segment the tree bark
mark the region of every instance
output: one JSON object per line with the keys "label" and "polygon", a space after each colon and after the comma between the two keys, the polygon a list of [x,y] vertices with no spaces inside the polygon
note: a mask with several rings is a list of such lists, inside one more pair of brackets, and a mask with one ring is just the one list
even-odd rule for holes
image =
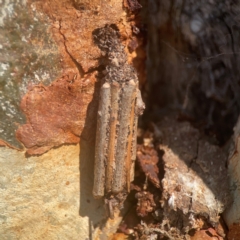
{"label": "tree bark", "polygon": [[[73,0],[55,1],[8,1],[4,2],[1,8],[1,32],[0,45],[3,52],[0,61],[1,104],[0,109],[1,126],[0,155],[1,174],[0,183],[1,206],[0,206],[2,226],[0,230],[1,239],[80,239],[106,239],[115,232],[122,217],[117,215],[114,220],[108,221],[102,200],[95,200],[92,195],[94,155],[97,111],[101,78],[102,52],[94,42],[93,37],[94,31],[107,25],[114,25],[119,31],[121,41],[128,56],[129,65],[136,56],[136,45],[138,41],[133,35],[132,29],[135,24],[134,17],[121,0],[109,1],[102,0],[86,1]],[[131,53],[128,46],[132,43],[135,38],[135,49],[131,48]]]}

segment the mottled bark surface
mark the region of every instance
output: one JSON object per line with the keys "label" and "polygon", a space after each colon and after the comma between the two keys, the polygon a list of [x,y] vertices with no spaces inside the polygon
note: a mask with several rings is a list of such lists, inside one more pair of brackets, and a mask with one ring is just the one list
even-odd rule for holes
{"label": "mottled bark surface", "polygon": [[224,214],[224,218],[229,228],[229,236],[228,234],[229,239],[233,239],[238,237],[239,235],[240,237],[240,217],[239,219],[240,213],[240,191],[239,186],[240,178],[239,180],[240,166],[240,158],[239,154],[240,146],[240,138],[239,140],[240,132],[240,121],[238,118],[238,121],[234,129],[234,134],[232,138],[232,144],[229,152],[228,165],[228,170],[230,178],[231,194],[233,198],[233,200],[231,204],[225,212]]}
{"label": "mottled bark surface", "polygon": [[187,123],[179,123],[170,117],[166,117],[158,125],[159,129],[163,134],[162,142],[159,147],[163,152],[164,176],[162,180],[162,202],[164,219],[170,222],[171,225],[184,233],[191,229],[200,229],[203,227],[200,219],[203,218],[213,226],[217,226],[219,223],[220,213],[222,213],[231,201],[230,192],[230,187],[227,180],[227,171],[226,166],[227,155],[217,146],[210,143],[200,136],[199,132]]}
{"label": "mottled bark surface", "polygon": [[237,120],[240,107],[239,95],[240,91],[239,84],[239,19],[240,7],[238,1],[214,0],[205,0],[200,2],[196,2],[192,0],[182,1],[173,0],[171,1],[163,1],[155,0],[153,1],[146,1],[146,8],[148,12],[146,15],[146,21],[148,32],[148,52],[147,77],[151,94],[149,94],[148,103],[149,114],[153,115],[156,119],[163,115],[163,109],[169,106],[176,109],[183,111],[184,115],[204,129],[208,134],[216,136],[218,141],[222,146],[231,136],[233,127]]}
{"label": "mottled bark surface", "polygon": [[[73,74],[65,76],[57,80],[49,86],[38,86],[31,88],[23,98],[20,105],[23,112],[27,118],[27,123],[19,128],[16,133],[17,139],[24,144],[27,149],[26,154],[41,154],[53,147],[61,145],[65,143],[78,143],[80,139],[80,135],[84,128],[87,109],[90,99],[92,99],[94,92],[94,87],[96,83],[96,71],[94,73],[87,75],[81,80],[76,79],[76,75]],[[88,123],[88,127],[92,127],[97,114],[93,112]]]}
{"label": "mottled bark surface", "polygon": [[[207,234],[211,238],[226,239],[227,232],[221,218],[219,223],[219,213],[231,205],[229,183],[229,173],[233,176],[231,189],[235,202],[230,208],[226,222],[230,228],[229,237],[233,238],[238,236],[239,219],[236,219],[238,202],[237,183],[233,184],[233,179],[237,179],[237,164],[239,159],[236,151],[231,160],[228,172],[227,167],[227,158],[231,136],[239,114],[239,15],[240,7],[238,1],[204,1],[198,2],[190,0],[186,1],[142,1],[145,28],[147,32],[147,82],[143,91],[147,107],[141,124],[142,132],[139,136],[138,158],[136,172],[136,177],[133,186],[137,206],[135,216],[132,212],[121,226],[123,232],[135,231],[137,238],[196,239],[208,239]],[[142,219],[133,228],[128,219]],[[175,122],[170,118],[163,124],[171,111],[175,112]],[[196,232],[187,230],[187,228],[198,229],[205,229]],[[158,188],[157,181],[162,182],[162,189]],[[158,159],[154,150],[158,152]]]}
{"label": "mottled bark surface", "polygon": [[[135,226],[136,235],[147,238],[160,236],[164,236],[168,239],[200,239],[208,234],[204,231],[197,232],[203,228],[219,239],[226,237],[226,233],[222,226],[222,221],[219,215],[231,204],[230,188],[228,180],[228,173],[226,168],[227,154],[218,146],[210,142],[208,138],[201,133],[187,122],[180,122],[177,114],[169,112],[154,126],[153,133],[147,131],[142,134],[143,145],[138,145],[136,177],[132,185],[132,189],[137,202],[136,213],[141,220]],[[122,224],[120,229],[124,232],[130,231],[130,224],[124,225]],[[129,213],[132,218],[134,213]],[[126,221],[130,216],[126,216]]]}
{"label": "mottled bark surface", "polygon": [[[112,24],[119,28],[124,45],[129,55],[129,63],[136,56],[137,40],[134,49],[129,52],[128,48],[133,34],[132,29],[134,21],[127,22],[127,13],[121,1],[103,2],[105,1],[81,2],[65,0],[60,2],[56,1],[29,2],[25,4],[25,12],[16,13],[23,7],[23,3],[16,3],[6,2],[4,10],[7,16],[3,19],[2,38],[3,54],[8,58],[2,59],[2,90],[3,96],[2,103],[2,139],[15,147],[20,147],[14,133],[17,128],[17,138],[27,149],[27,154],[41,154],[53,147],[68,143],[75,143],[79,141],[81,134],[89,138],[95,134],[95,124],[100,74],[96,72],[101,64],[101,52],[93,40],[93,31],[108,24]],[[15,14],[11,13],[8,4],[14,8]],[[27,124],[20,126],[24,121],[24,116]],[[88,116],[88,120],[85,125],[85,117]],[[5,127],[10,123],[12,127]],[[51,81],[53,85],[47,86]],[[71,104],[73,100],[77,105]],[[90,102],[92,106],[87,109]],[[52,123],[54,119],[58,124]],[[21,23],[19,28],[17,21]],[[21,113],[20,108],[25,114]],[[19,108],[20,99],[21,103]]]}
{"label": "mottled bark surface", "polygon": [[[0,9],[0,49],[1,53],[0,62],[0,98],[1,102],[0,107],[0,129],[1,139],[9,144],[18,148],[22,148],[21,144],[16,139],[15,132],[18,127],[26,121],[26,116],[21,112],[20,105],[21,98],[27,93],[28,89],[37,84],[50,84],[56,77],[60,75],[60,55],[52,34],[49,30],[49,24],[48,17],[35,10],[34,6],[28,8],[25,1],[2,1]],[[2,141],[1,145],[5,145]]]}
{"label": "mottled bark surface", "polygon": [[[239,93],[239,25],[240,7],[238,2],[225,0],[183,1],[174,0],[170,1],[105,0],[21,1],[6,0],[0,4],[0,146],[0,170],[1,220],[0,238],[5,239],[56,239],[116,239],[128,236],[134,239],[226,239],[227,232],[230,239],[239,238],[238,177],[238,140],[239,130],[235,131],[233,147],[227,164],[228,146],[240,110]],[[111,221],[107,218],[103,202],[92,198],[96,125],[99,94],[106,67],[104,51],[97,45],[93,35],[108,24],[118,29],[121,43],[127,56],[126,66],[133,65],[137,71],[139,82],[147,107],[138,132],[137,162],[135,170],[135,178],[125,206]],[[229,229],[229,234],[220,215],[228,205],[229,207],[224,216]],[[229,205],[229,183],[234,202]],[[229,181],[227,172],[231,175]],[[128,209],[128,214],[122,219]],[[119,233],[114,235],[118,228]]]}
{"label": "mottled bark surface", "polygon": [[[0,239],[7,239],[74,239],[107,239],[116,231],[122,217],[117,214],[114,220],[108,221],[102,201],[95,200],[92,195],[93,183],[94,148],[96,129],[96,121],[99,93],[102,75],[102,52],[93,40],[93,33],[97,28],[102,28],[107,24],[113,24],[120,31],[120,40],[127,55],[127,61],[138,67],[143,63],[134,60],[138,54],[136,50],[142,44],[134,35],[133,31],[136,27],[134,18],[121,1],[69,1],[9,1],[1,2],[0,31],[0,49],[1,53],[0,62],[0,122],[1,143],[2,147],[0,152],[1,166],[0,188],[1,194],[1,222]],[[144,52],[140,50],[141,58],[145,57]],[[67,144],[78,143],[81,145],[70,146]],[[11,148],[22,149],[21,153]]]}

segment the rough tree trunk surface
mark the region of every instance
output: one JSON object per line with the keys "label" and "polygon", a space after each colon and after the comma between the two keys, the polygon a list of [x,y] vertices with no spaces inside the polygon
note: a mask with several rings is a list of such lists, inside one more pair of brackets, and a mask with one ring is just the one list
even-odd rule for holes
{"label": "rough tree trunk surface", "polygon": [[[95,130],[100,83],[101,50],[93,42],[93,31],[108,24],[115,25],[119,30],[122,42],[128,55],[128,60],[130,64],[137,55],[135,50],[139,44],[132,31],[135,21],[128,10],[128,5],[124,6],[122,1],[108,1],[102,0],[86,1],[71,0],[61,1],[8,1],[1,2],[0,16],[1,32],[0,82],[1,100],[0,112],[1,122],[0,126],[2,147],[0,152],[1,166],[0,188],[1,200],[1,220],[0,239],[7,239],[105,239],[115,232],[121,218],[116,217],[114,221],[107,221],[103,201],[92,198]],[[128,44],[132,44],[131,54],[128,49]],[[135,66],[141,64],[135,61]],[[74,143],[78,145],[65,145]]]}
{"label": "rough tree trunk surface", "polygon": [[[235,145],[229,149],[233,128],[237,121],[240,107],[239,96],[240,92],[239,85],[239,20],[240,4],[235,1],[203,1],[199,2],[193,1],[159,1],[147,1],[146,8],[148,12],[145,19],[148,31],[148,53],[147,78],[149,95],[145,114],[145,118],[153,121],[156,134],[156,126],[162,126],[162,119],[169,116],[169,108],[177,113],[175,119],[182,121],[188,121],[201,132],[198,133],[193,129],[181,134],[182,126],[178,123],[166,125],[160,129],[160,138],[154,135],[154,140],[160,142],[160,150],[163,151],[162,161],[164,171],[162,183],[163,191],[161,196],[165,203],[163,207],[166,219],[166,209],[173,208],[176,215],[172,214],[168,215],[167,219],[171,226],[176,227],[182,231],[182,238],[188,238],[183,233],[186,229],[186,225],[196,227],[200,222],[193,221],[192,214],[196,213],[196,209],[200,210],[198,216],[205,217],[203,228],[193,239],[207,239],[211,236],[226,237],[226,233],[219,229],[222,220],[216,225],[219,213],[228,208],[224,215],[224,219],[229,231],[228,239],[240,238],[239,225],[239,213],[238,209],[239,197],[238,184],[239,180],[238,155],[238,129],[233,138]],[[217,233],[208,234],[206,230],[214,226]],[[171,140],[171,130],[175,136],[175,141]],[[205,195],[198,199],[194,198],[200,193]],[[197,180],[202,181],[200,189],[196,183],[201,183]],[[169,133],[164,135],[167,129],[171,129]],[[188,183],[195,183],[194,188]],[[191,140],[185,141],[188,135]],[[228,175],[225,167],[228,166]],[[183,185],[181,176],[184,176]],[[183,189],[179,186],[184,185]]]}
{"label": "rough tree trunk surface", "polygon": [[[0,197],[0,239],[7,239],[155,239],[228,239],[240,239],[239,201],[240,193],[238,188],[239,176],[239,121],[233,135],[233,128],[237,121],[240,107],[239,64],[239,28],[240,4],[234,1],[220,0],[188,1],[132,0],[103,0],[21,1],[7,0],[0,3]],[[95,44],[94,33],[108,24],[119,32],[121,43],[127,55],[127,65],[133,65],[137,72],[139,83],[147,108],[139,124],[137,155],[135,174],[130,193],[123,208],[116,213],[114,219],[109,219],[106,213],[103,200],[94,199],[92,193],[93,185],[96,124],[100,89],[105,70],[104,61],[105,53]]]}

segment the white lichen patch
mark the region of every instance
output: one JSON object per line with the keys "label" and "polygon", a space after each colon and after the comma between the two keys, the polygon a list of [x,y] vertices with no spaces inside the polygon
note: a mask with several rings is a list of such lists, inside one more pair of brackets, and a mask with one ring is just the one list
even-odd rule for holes
{"label": "white lichen patch", "polygon": [[17,4],[22,4],[20,5],[25,6],[27,2],[26,0],[3,0],[5,1],[0,1],[0,26],[4,26],[4,22],[6,17],[11,17],[13,16],[15,12],[14,11],[14,6]]}
{"label": "white lichen patch", "polygon": [[[16,139],[15,134],[18,125],[24,123],[24,117],[19,107],[21,99],[31,86],[38,84],[49,85],[59,74],[59,68],[58,61],[59,55],[58,50],[48,31],[49,22],[47,21],[47,17],[41,16],[37,11],[32,14],[28,8],[25,1],[15,1],[4,1],[0,3],[0,36],[0,53],[1,57],[0,62],[0,85],[1,93],[0,116],[0,129],[1,133],[0,138],[12,145],[19,148],[22,147]],[[51,68],[48,67],[51,63]]]}
{"label": "white lichen patch", "polygon": [[0,63],[0,70],[1,68],[4,72],[5,71],[9,68],[9,64],[7,63]]}

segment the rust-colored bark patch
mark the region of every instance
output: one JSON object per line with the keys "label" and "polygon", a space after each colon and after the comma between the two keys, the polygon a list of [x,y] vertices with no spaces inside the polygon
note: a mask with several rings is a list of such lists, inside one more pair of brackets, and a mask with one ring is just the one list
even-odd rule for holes
{"label": "rust-colored bark patch", "polygon": [[156,205],[153,198],[154,197],[153,194],[150,193],[145,191],[141,191],[143,192],[138,192],[135,196],[138,201],[137,208],[136,207],[137,215],[141,217],[145,217],[149,214],[148,213],[154,212],[153,211]]}
{"label": "rust-colored bark patch", "polygon": [[141,9],[142,7],[137,0],[125,0],[124,2],[124,6],[126,7],[131,11],[135,11]]}
{"label": "rust-colored bark patch", "polygon": [[49,86],[47,87],[40,85],[34,87],[22,98],[21,107],[27,118],[27,123],[19,128],[16,133],[17,137],[25,146],[28,154],[41,154],[53,147],[59,146],[64,143],[78,143],[80,139],[80,135],[83,129],[88,104],[91,100],[93,96],[94,86],[96,79],[94,74],[88,75],[82,79],[70,74],[63,77],[57,80]]}
{"label": "rust-colored bark patch", "polygon": [[207,228],[209,229],[197,231],[193,237],[192,236],[191,240],[222,240],[224,239],[220,236],[218,234],[215,230],[216,229],[211,228]]}
{"label": "rust-colored bark patch", "polygon": [[15,147],[1,139],[0,140],[0,147],[8,147],[13,149],[17,149],[17,150],[21,151],[21,149]]}
{"label": "rust-colored bark patch", "polygon": [[137,155],[137,161],[141,170],[145,173],[146,177],[158,188],[160,188],[159,171],[159,169],[157,165],[159,160],[158,155],[156,150],[152,147],[141,145],[138,146]]}
{"label": "rust-colored bark patch", "polygon": [[238,239],[240,235],[240,225],[238,224],[232,224],[229,228],[229,232],[227,236],[229,240],[231,240]]}
{"label": "rust-colored bark patch", "polygon": [[133,63],[133,60],[136,56],[135,50],[140,46],[132,43],[132,52],[130,57],[127,47],[129,38],[133,35],[131,26],[127,21],[128,16],[123,9],[123,5],[121,1],[109,2],[96,0],[92,1],[65,0],[61,1],[36,1],[28,0],[29,9],[35,9],[40,12],[46,14],[49,20],[49,29],[57,46],[60,57],[61,69],[59,76],[50,86],[38,85],[31,88],[23,98],[21,102],[21,108],[27,119],[27,123],[19,128],[16,133],[17,139],[23,143],[26,148],[27,154],[41,154],[53,147],[59,146],[65,144],[78,143],[80,139],[80,135],[93,139],[95,135],[95,128],[93,127],[96,119],[98,100],[98,91],[94,91],[95,74],[89,74],[95,71],[99,71],[101,63],[100,58],[102,57],[100,49],[96,46],[93,40],[93,31],[108,24],[115,24],[119,29],[122,41],[128,54],[128,61]]}

